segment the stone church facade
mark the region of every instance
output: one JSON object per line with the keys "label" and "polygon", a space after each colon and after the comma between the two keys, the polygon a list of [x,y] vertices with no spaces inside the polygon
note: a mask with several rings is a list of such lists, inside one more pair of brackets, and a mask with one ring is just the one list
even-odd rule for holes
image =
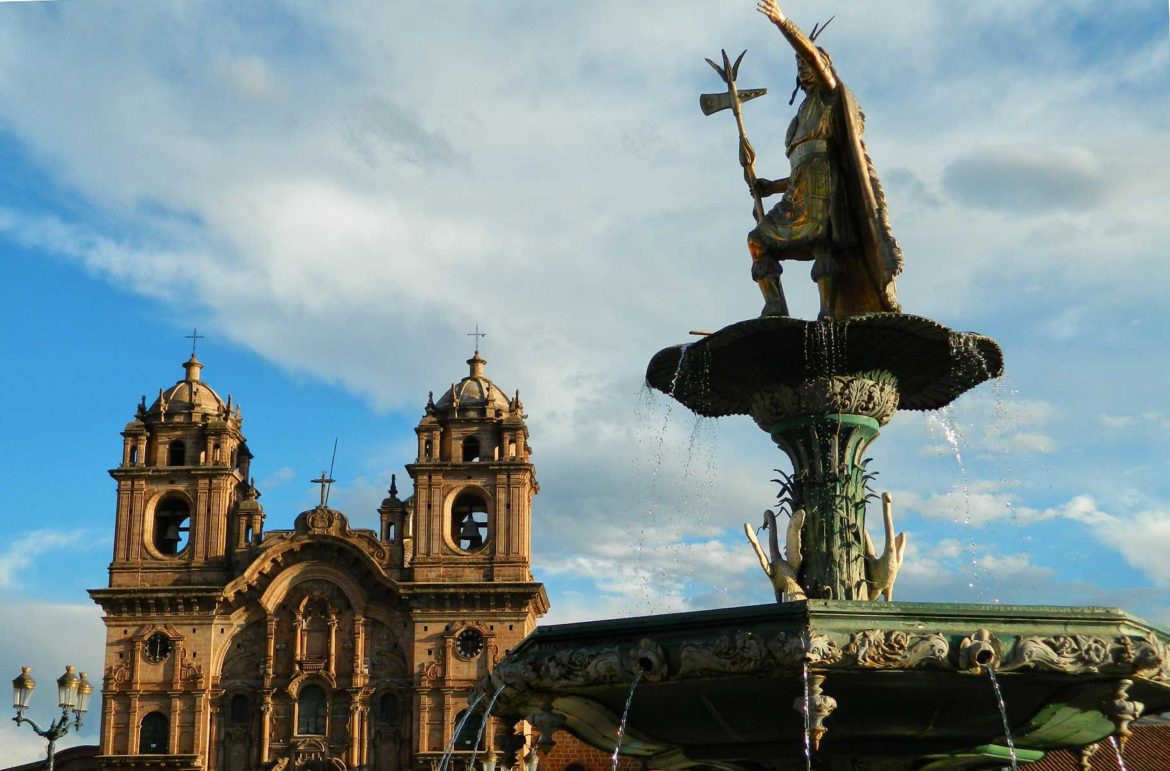
{"label": "stone church facade", "polygon": [[[204,381],[195,355],[184,364],[185,376],[147,405],[145,398],[124,431],[120,465],[110,472],[117,484],[114,551],[108,588],[90,591],[104,611],[107,633],[97,766],[112,771],[143,769],[242,771],[249,769],[430,769],[452,743],[462,759],[475,749],[480,720],[454,735],[469,694],[504,654],[532,631],[549,602],[530,570],[532,499],[538,490],[520,395],[508,396],[487,377],[478,350],[468,362],[468,375],[427,404],[417,428],[417,457],[406,467],[414,492],[401,499],[395,482],[379,509],[379,531],[351,528],[345,514],[327,506],[328,479],[322,473],[320,504],[296,517],[291,530],[268,529],[259,493],[250,480],[251,452],[242,433],[242,410]],[[502,748],[513,727],[489,725],[480,743],[483,753]]]}

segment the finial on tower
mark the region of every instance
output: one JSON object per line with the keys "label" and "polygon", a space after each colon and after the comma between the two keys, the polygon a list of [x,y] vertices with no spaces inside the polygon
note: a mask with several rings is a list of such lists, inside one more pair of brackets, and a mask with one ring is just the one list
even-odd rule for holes
{"label": "finial on tower", "polygon": [[312,483],[321,485],[320,502],[319,506],[323,509],[326,505],[330,485],[336,481],[323,469],[320,477],[311,481]]}
{"label": "finial on tower", "polygon": [[193,331],[191,335],[183,336],[187,339],[192,339],[192,350],[191,354],[193,359],[195,357],[197,340],[206,338],[204,337],[206,336],[198,335],[197,328],[193,328]]}
{"label": "finial on tower", "polygon": [[472,336],[476,338],[475,349],[476,356],[478,355],[479,349],[479,345],[480,339],[486,337],[487,333],[481,333],[479,330],[478,324],[477,322],[475,330],[473,333],[467,333],[467,336]]}

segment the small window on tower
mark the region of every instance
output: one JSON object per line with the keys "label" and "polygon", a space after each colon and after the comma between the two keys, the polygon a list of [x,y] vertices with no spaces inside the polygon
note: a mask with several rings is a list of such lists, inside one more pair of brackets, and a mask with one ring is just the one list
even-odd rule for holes
{"label": "small window on tower", "polygon": [[189,533],[189,522],[190,514],[188,505],[184,499],[172,495],[163,499],[156,508],[153,526],[153,541],[155,549],[161,554],[169,556],[179,554],[187,545]]}
{"label": "small window on tower", "polygon": [[480,444],[478,438],[470,436],[464,439],[462,445],[462,458],[463,462],[472,462],[480,460]]}
{"label": "small window on tower", "polygon": [[424,459],[428,460],[432,458],[433,454],[433,444],[432,440],[428,439],[424,443]]}
{"label": "small window on tower", "polygon": [[184,465],[185,457],[185,447],[183,442],[179,440],[175,440],[168,445],[167,466],[180,466]]}
{"label": "small window on tower", "polygon": [[473,492],[463,492],[456,498],[452,507],[451,532],[451,540],[462,550],[468,552],[477,552],[485,547],[488,537],[488,513],[487,504],[481,496]]}
{"label": "small window on tower", "polygon": [[129,459],[130,464],[138,464],[138,446],[133,446],[130,448]]}

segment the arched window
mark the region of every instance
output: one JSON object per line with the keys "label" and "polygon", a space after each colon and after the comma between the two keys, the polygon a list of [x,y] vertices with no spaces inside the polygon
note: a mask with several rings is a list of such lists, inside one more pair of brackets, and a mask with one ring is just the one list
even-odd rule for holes
{"label": "arched window", "polygon": [[377,716],[378,722],[385,723],[390,723],[394,722],[398,719],[400,712],[400,703],[396,695],[388,691],[382,695],[379,701]]}
{"label": "arched window", "polygon": [[185,457],[185,448],[184,443],[180,440],[174,440],[168,445],[167,462],[167,466],[180,466],[184,465]]}
{"label": "arched window", "polygon": [[326,726],[326,694],[320,686],[314,685],[307,685],[301,690],[297,704],[297,735],[324,735]]}
{"label": "arched window", "polygon": [[139,742],[139,754],[167,754],[169,750],[169,721],[163,713],[156,711],[148,714],[144,717],[141,724]]}
{"label": "arched window", "polygon": [[[485,745],[484,738],[480,733],[480,728],[485,716],[482,712],[478,711],[472,714],[464,722],[464,718],[467,714],[467,710],[463,710],[455,717],[454,728],[457,732],[453,748],[457,751],[470,751],[474,749],[483,750]],[[475,748],[477,735],[479,739],[479,747]]]}
{"label": "arched window", "polygon": [[462,447],[462,458],[463,462],[471,462],[480,460],[480,441],[474,436],[468,436],[463,440]]}
{"label": "arched window", "polygon": [[187,502],[181,497],[172,495],[163,499],[156,507],[153,526],[153,539],[155,550],[164,555],[177,555],[187,546],[189,532],[189,508]]}
{"label": "arched window", "polygon": [[137,445],[130,447],[129,458],[129,463],[135,465],[138,463],[138,449]]}
{"label": "arched window", "polygon": [[229,713],[229,719],[232,724],[238,725],[247,724],[250,720],[250,705],[248,697],[243,694],[237,694],[231,699]]}
{"label": "arched window", "polygon": [[433,453],[433,444],[432,440],[428,439],[424,441],[424,459],[432,459]]}
{"label": "arched window", "polygon": [[488,536],[488,511],[486,501],[477,493],[468,491],[459,494],[453,503],[451,522],[451,539],[462,551],[473,552],[480,551],[486,545]]}

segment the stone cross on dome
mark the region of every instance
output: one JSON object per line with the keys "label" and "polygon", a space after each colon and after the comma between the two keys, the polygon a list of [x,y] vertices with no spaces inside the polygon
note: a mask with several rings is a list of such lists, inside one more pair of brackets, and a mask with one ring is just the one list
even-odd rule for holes
{"label": "stone cross on dome", "polygon": [[183,336],[187,339],[192,339],[192,356],[194,356],[196,352],[196,347],[198,339],[205,339],[206,336],[198,335],[197,328],[193,328],[193,331],[191,335]]}
{"label": "stone cross on dome", "polygon": [[482,333],[479,331],[478,322],[473,333],[467,333],[467,336],[472,336],[476,338],[475,350],[478,354],[478,348],[480,339],[486,337],[487,333]]}

